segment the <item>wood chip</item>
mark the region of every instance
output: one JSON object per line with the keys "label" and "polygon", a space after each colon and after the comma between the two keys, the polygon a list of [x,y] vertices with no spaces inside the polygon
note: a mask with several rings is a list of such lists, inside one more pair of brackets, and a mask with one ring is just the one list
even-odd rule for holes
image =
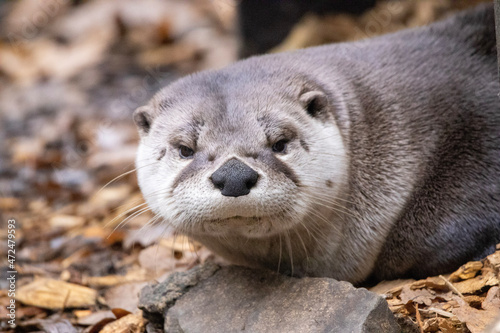
{"label": "wood chip", "polygon": [[483,288],[488,287],[495,286],[500,284],[500,282],[498,278],[494,272],[486,270],[483,270],[481,275],[476,276],[475,278],[462,281],[454,283],[454,285],[458,291],[459,291],[463,294],[472,294],[481,291]]}
{"label": "wood chip", "polygon": [[80,325],[85,326],[89,326],[94,325],[105,319],[109,318],[110,319],[114,319],[116,318],[112,311],[106,310],[94,312],[92,314],[92,312],[88,310],[86,311],[91,312],[85,316],[80,317],[75,313],[76,314],[78,318],[77,323]]}
{"label": "wood chip", "polygon": [[19,199],[12,197],[0,197],[0,211],[10,211],[19,209],[21,205],[21,203]]}
{"label": "wood chip", "polygon": [[134,270],[125,275],[110,275],[106,276],[86,277],[82,278],[83,283],[91,286],[95,288],[111,287],[122,284],[132,282],[139,282],[148,280],[148,275],[145,270]]}
{"label": "wood chip", "polygon": [[72,308],[79,307],[86,307],[94,305],[97,299],[97,291],[83,286],[51,279],[40,278],[27,285],[20,287],[16,294],[16,300],[26,304],[48,309],[61,309],[64,307]]}
{"label": "wood chip", "polygon": [[500,251],[496,251],[496,252],[488,256],[487,256],[485,261],[487,265],[493,268],[497,271],[497,274],[500,270]]}
{"label": "wood chip", "polygon": [[54,215],[49,219],[49,223],[51,227],[56,228],[63,228],[68,229],[83,226],[85,222],[85,218],[83,217],[67,215]]}
{"label": "wood chip", "polygon": [[387,294],[391,294],[389,295],[395,296],[399,295],[403,286],[415,282],[415,280],[413,279],[397,279],[399,280],[382,281],[373,287],[367,289],[369,290],[376,293],[380,295]]}
{"label": "wood chip", "polygon": [[147,284],[147,282],[137,282],[133,283],[124,284],[108,289],[105,294],[105,300],[107,305],[114,309],[119,308],[127,311],[132,312],[136,311],[139,301],[139,296],[140,292]]}
{"label": "wood chip", "polygon": [[146,322],[141,313],[136,314],[130,314],[123,317],[106,325],[99,333],[140,333],[144,332]]}
{"label": "wood chip", "polygon": [[470,279],[475,277],[483,267],[483,263],[479,261],[471,261],[473,262],[469,262],[462,266],[456,271],[450,275],[449,280],[453,282]]}

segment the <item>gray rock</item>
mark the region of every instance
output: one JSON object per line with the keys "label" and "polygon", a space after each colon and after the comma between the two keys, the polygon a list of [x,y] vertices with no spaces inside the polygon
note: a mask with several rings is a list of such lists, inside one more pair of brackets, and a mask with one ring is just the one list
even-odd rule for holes
{"label": "gray rock", "polygon": [[349,283],[326,278],[306,278],[298,279],[276,274],[272,272],[233,266],[221,268],[213,264],[200,266],[188,272],[173,274],[165,281],[155,286],[146,287],[141,294],[140,307],[152,324],[148,328],[148,332],[158,332],[159,325],[164,319],[163,328],[164,332],[284,332],[398,332],[400,329],[383,298],[362,288],[356,289]]}
{"label": "gray rock", "polygon": [[192,287],[201,281],[213,275],[221,267],[217,265],[209,262],[203,265],[200,265],[186,272],[180,272],[172,274],[164,281],[159,284],[151,284],[145,287],[141,290],[138,307],[143,311],[143,315],[149,322],[149,329],[153,327],[163,327],[164,315],[169,308],[175,304],[176,300],[182,296]]}

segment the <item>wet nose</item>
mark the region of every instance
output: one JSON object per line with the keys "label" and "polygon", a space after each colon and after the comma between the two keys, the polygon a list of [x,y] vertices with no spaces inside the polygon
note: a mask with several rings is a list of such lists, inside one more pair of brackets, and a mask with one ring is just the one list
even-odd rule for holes
{"label": "wet nose", "polygon": [[221,190],[221,194],[225,196],[236,197],[249,194],[251,189],[257,182],[259,176],[258,173],[246,164],[234,158],[225,163],[211,175],[211,179],[214,185]]}

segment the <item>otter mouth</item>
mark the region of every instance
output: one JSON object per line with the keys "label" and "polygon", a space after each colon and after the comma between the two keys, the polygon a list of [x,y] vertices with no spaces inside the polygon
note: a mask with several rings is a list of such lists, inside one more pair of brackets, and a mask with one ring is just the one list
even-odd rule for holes
{"label": "otter mouth", "polygon": [[235,215],[237,216],[219,218],[206,220],[205,223],[216,222],[220,222],[232,220],[240,221],[249,220],[259,220],[265,218],[271,218],[267,216],[245,216]]}

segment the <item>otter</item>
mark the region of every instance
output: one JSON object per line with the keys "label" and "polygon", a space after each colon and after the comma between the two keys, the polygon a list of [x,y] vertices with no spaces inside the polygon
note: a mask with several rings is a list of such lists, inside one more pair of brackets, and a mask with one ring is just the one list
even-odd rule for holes
{"label": "otter", "polygon": [[470,260],[476,260],[493,251],[500,238],[500,109],[493,7],[484,5],[426,27],[407,30],[363,41],[335,44],[276,54],[252,57],[219,70],[202,71],[180,79],[158,92],[148,104],[137,109],[133,115],[141,136],[137,157],[138,181],[146,201],[152,210],[174,229],[200,242],[216,253],[236,264],[267,268],[296,276],[319,276],[359,283],[369,279],[419,278],[450,271]]}

